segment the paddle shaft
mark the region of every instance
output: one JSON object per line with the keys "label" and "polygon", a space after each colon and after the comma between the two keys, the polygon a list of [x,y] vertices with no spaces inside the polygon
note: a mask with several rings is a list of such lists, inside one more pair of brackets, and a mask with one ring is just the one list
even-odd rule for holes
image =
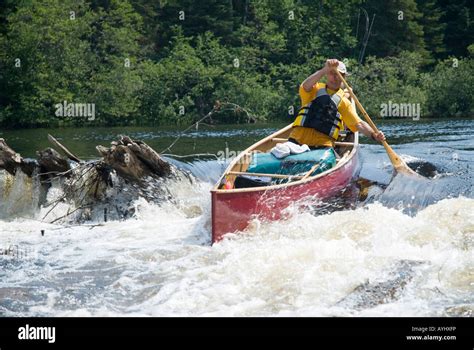
{"label": "paddle shaft", "polygon": [[344,84],[348,89],[351,96],[354,100],[358,108],[362,113],[364,117],[375,132],[378,133],[379,131],[378,129],[371,119],[368,114],[355,95],[345,79],[340,72],[336,69],[335,70],[339,77]]}
{"label": "paddle shaft", "polygon": [[315,164],[304,176],[303,176],[301,180],[304,180],[308,178],[320,165],[320,163]]}
{"label": "paddle shaft", "polygon": [[[402,172],[419,175],[412,170],[411,170],[401,158],[397,155],[386,141],[381,141],[382,144],[386,150],[390,160],[397,171]],[[356,104],[356,105],[363,115],[367,122],[372,128],[376,133],[380,132],[369,116],[353,92],[351,88],[342,75],[335,67],[334,70],[342,81],[349,91],[350,96],[352,97]]]}

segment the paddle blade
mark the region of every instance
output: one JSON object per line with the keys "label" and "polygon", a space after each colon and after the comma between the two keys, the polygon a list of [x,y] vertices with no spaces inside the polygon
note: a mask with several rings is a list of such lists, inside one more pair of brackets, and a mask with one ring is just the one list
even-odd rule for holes
{"label": "paddle blade", "polygon": [[411,176],[422,177],[422,176],[417,173],[409,167],[402,158],[398,156],[388,144],[388,143],[384,141],[383,144],[386,150],[391,162],[395,168],[396,172]]}

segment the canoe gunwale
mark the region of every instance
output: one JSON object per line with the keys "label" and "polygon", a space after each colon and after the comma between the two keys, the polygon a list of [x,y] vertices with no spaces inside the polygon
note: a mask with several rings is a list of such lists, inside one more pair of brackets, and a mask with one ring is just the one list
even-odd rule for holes
{"label": "canoe gunwale", "polygon": [[354,144],[349,154],[345,157],[343,156],[339,162],[333,167],[322,173],[302,179],[286,183],[267,186],[236,189],[218,189],[218,187],[224,178],[238,163],[241,159],[255,150],[260,146],[284,133],[289,131],[294,126],[291,124],[257,142],[245,150],[229,164],[225,171],[211,190],[211,192],[220,195],[250,192],[263,192],[271,190],[277,190],[294,186],[298,186],[310,183],[326,176],[333,174],[343,167],[355,157],[359,149],[359,137],[358,132],[354,132]]}

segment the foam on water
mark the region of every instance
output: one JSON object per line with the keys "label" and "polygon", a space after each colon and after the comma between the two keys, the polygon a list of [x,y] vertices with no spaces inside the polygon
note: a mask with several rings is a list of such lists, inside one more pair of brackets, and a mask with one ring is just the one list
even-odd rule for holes
{"label": "foam on water", "polygon": [[[137,201],[137,218],[121,222],[110,222],[96,226],[61,227],[24,219],[0,223],[0,241],[3,248],[17,246],[17,254],[4,255],[1,260],[0,311],[3,315],[14,316],[34,315],[97,316],[112,315],[193,316],[332,316],[351,315],[404,316],[445,315],[448,309],[460,307],[464,310],[474,303],[474,235],[474,200],[462,197],[442,200],[410,216],[376,202],[357,209],[316,216],[306,212],[296,212],[286,220],[268,223],[255,220],[243,234],[231,235],[220,243],[210,246],[210,183],[178,181],[168,186],[174,200],[159,205],[151,205],[143,200]],[[401,286],[398,297],[374,305],[371,294],[361,296],[362,302],[357,308],[341,307],[339,301],[352,293],[360,284],[389,280],[391,265],[402,260],[421,262],[413,268],[414,275]],[[45,229],[45,237],[41,236],[40,229]]]}
{"label": "foam on water", "polygon": [[[392,176],[392,167],[383,149],[375,145],[362,145],[363,168],[360,176],[380,184],[371,187],[367,200],[350,210],[340,210],[317,216],[292,206],[287,219],[274,222],[253,221],[245,232],[228,236],[218,244],[210,245],[210,189],[226,165],[218,162],[177,163],[180,168],[191,171],[198,180],[180,179],[165,184],[172,199],[159,205],[137,200],[135,217],[125,221],[93,222],[86,225],[62,226],[40,222],[47,209],[35,210],[40,196],[25,178],[13,178],[0,174],[0,235],[0,315],[7,316],[362,316],[474,316],[474,189],[472,175],[472,121],[462,121],[459,128],[450,121],[443,124],[386,125],[386,134],[402,136],[413,135],[412,142],[395,146],[395,151],[409,161],[426,160],[440,169],[440,176],[427,182]],[[62,216],[69,208],[60,204],[48,215],[49,219]],[[53,187],[47,194],[49,201],[61,197],[61,191]],[[453,133],[458,137],[440,141]]]}

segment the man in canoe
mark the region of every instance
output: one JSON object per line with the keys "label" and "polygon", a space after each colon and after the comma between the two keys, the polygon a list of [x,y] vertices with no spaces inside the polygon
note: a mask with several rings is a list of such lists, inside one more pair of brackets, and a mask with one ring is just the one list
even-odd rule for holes
{"label": "man in canoe", "polygon": [[[345,95],[344,91],[341,88],[342,81],[333,69],[337,67],[337,70],[345,77],[347,72],[345,64],[335,59],[328,59],[324,67],[306,78],[300,86],[299,91],[302,107],[297,116],[293,124],[294,127],[289,137],[289,141],[298,144],[306,144],[310,147],[333,147],[344,124],[353,132],[358,131],[376,141],[380,142],[385,140],[384,134],[380,131],[377,133],[365,122],[360,119],[357,115],[354,107]],[[325,75],[327,78],[327,83],[319,82]]]}

